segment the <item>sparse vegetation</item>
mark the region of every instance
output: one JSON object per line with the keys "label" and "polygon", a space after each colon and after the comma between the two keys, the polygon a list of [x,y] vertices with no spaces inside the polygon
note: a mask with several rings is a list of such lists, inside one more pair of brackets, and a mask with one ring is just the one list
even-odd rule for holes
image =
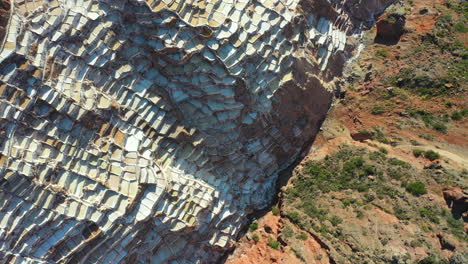
{"label": "sparse vegetation", "polygon": [[[313,231],[323,239],[333,241],[349,239],[349,229],[343,224],[342,213],[348,217],[359,219],[372,218],[376,211],[371,211],[377,206],[386,213],[394,215],[403,223],[416,223],[420,221],[423,232],[439,232],[443,228],[459,239],[466,239],[463,230],[463,222],[455,219],[446,211],[420,197],[428,192],[426,181],[429,177],[434,177],[433,169],[429,167],[425,170],[421,170],[414,168],[408,163],[393,157],[387,157],[387,148],[379,148],[376,152],[349,146],[344,146],[337,152],[328,155],[321,161],[308,161],[292,180],[292,185],[285,190],[285,213],[300,229]],[[418,157],[423,157],[433,161],[441,157],[436,151],[414,148],[413,154]],[[422,242],[420,238],[409,241],[410,246],[419,247],[431,246]],[[304,235],[300,233],[295,234],[291,233],[287,236],[293,236],[298,240]],[[373,234],[368,230],[361,234],[372,239]],[[327,197],[331,197],[327,202],[321,201],[316,197]],[[388,237],[384,237],[380,242],[388,244]],[[441,177],[439,173],[437,178],[446,178],[448,174]],[[339,199],[340,203],[329,201]],[[340,210],[340,214],[336,214],[336,210]],[[375,132],[371,129],[370,135]]]}
{"label": "sparse vegetation", "polygon": [[394,214],[398,219],[403,220],[409,220],[410,218],[407,211],[403,208],[401,206],[396,205],[393,209],[394,209]]}
{"label": "sparse vegetation", "polygon": [[419,264],[448,264],[449,262],[437,256],[429,256],[417,262]]}
{"label": "sparse vegetation", "polygon": [[383,105],[377,104],[373,106],[372,105],[371,112],[372,114],[376,115],[380,115],[384,113],[385,113],[385,107]]}
{"label": "sparse vegetation", "polygon": [[297,258],[304,262],[305,262],[304,256],[303,255],[300,250],[299,250],[295,248],[291,248],[291,249]]}
{"label": "sparse vegetation", "polygon": [[290,238],[294,236],[294,232],[292,228],[289,224],[286,224],[282,230],[281,229],[281,234],[285,236],[283,237]]}
{"label": "sparse vegetation", "polygon": [[380,49],[376,51],[376,56],[378,57],[387,58],[389,55],[389,51],[385,49]]}
{"label": "sparse vegetation", "polygon": [[273,205],[272,209],[272,213],[277,216],[280,215],[280,210],[278,206],[279,205]]}
{"label": "sparse vegetation", "polygon": [[417,182],[412,182],[405,184],[405,187],[408,192],[416,196],[420,196],[426,194],[427,192],[425,184],[419,181],[415,181]]}
{"label": "sparse vegetation", "polygon": [[435,139],[434,135],[430,134],[426,134],[422,133],[418,135],[420,137],[429,141],[433,141]]}
{"label": "sparse vegetation", "polygon": [[[446,96],[453,93],[453,91],[457,88],[452,85],[446,85],[452,82],[449,76],[439,77],[432,77],[416,73],[416,70],[412,68],[405,68],[401,69],[399,73],[389,78],[389,84],[393,85],[400,88],[406,89],[416,94],[427,97]],[[458,88],[460,84],[457,83]]]}
{"label": "sparse vegetation", "polygon": [[415,157],[419,157],[424,155],[425,151],[420,149],[413,149],[413,154]]}
{"label": "sparse vegetation", "polygon": [[437,153],[431,150],[429,150],[424,153],[424,157],[432,161],[433,161],[440,158],[440,155]]}
{"label": "sparse vegetation", "polygon": [[463,117],[461,113],[457,111],[453,112],[451,115],[451,119],[456,120],[461,120]]}
{"label": "sparse vegetation", "polygon": [[464,243],[468,242],[468,236],[466,232],[464,230],[464,224],[463,219],[456,219],[451,215],[447,215],[446,217],[446,221],[450,231],[456,238],[462,241],[464,241]]}
{"label": "sparse vegetation", "polygon": [[454,111],[451,115],[451,119],[454,120],[458,121],[463,119],[464,118],[468,116],[468,109],[463,109],[459,111]]}
{"label": "sparse vegetation", "polygon": [[249,229],[252,231],[254,231],[258,229],[258,223],[259,222],[255,221],[253,222],[249,225]]}
{"label": "sparse vegetation", "polygon": [[343,219],[337,216],[332,216],[330,219],[331,224],[334,226],[336,226],[342,223],[343,221]]}
{"label": "sparse vegetation", "polygon": [[300,217],[299,219],[299,215],[297,211],[295,211],[287,213],[287,218],[288,216],[290,220],[294,223],[299,223]]}
{"label": "sparse vegetation", "polygon": [[438,224],[440,223],[439,217],[438,217],[440,214],[439,210],[434,206],[426,206],[424,207],[419,209],[419,213],[421,217],[426,218],[432,222]]}
{"label": "sparse vegetation", "polygon": [[386,148],[382,147],[380,147],[379,149],[379,153],[380,152],[386,155],[387,153],[388,155],[388,150]]}
{"label": "sparse vegetation", "polygon": [[254,233],[252,235],[252,239],[256,242],[260,241],[258,240],[260,239],[258,234]]}
{"label": "sparse vegetation", "polygon": [[436,116],[428,111],[419,109],[408,109],[408,113],[413,117],[418,118],[418,117],[422,119],[426,126],[431,127],[435,130],[436,130],[443,133],[447,133],[448,129],[446,123],[449,122],[449,118],[446,116]]}
{"label": "sparse vegetation", "polygon": [[279,247],[280,243],[272,237],[270,236],[268,239],[268,243],[269,247],[270,247],[277,250],[278,248],[279,250]]}
{"label": "sparse vegetation", "polygon": [[359,133],[372,139],[385,144],[391,144],[392,142],[388,139],[384,130],[382,127],[374,127],[369,130],[367,129],[363,129],[358,131]]}
{"label": "sparse vegetation", "polygon": [[306,235],[308,234],[302,233],[299,234],[295,237],[300,240],[305,240],[303,241],[307,240],[308,236]]}
{"label": "sparse vegetation", "polygon": [[433,161],[440,158],[440,154],[432,150],[425,151],[421,149],[413,149],[413,155],[416,157],[424,157],[430,160],[431,161]]}
{"label": "sparse vegetation", "polygon": [[[301,199],[301,210],[309,215],[318,218],[325,214],[322,209],[318,208],[311,202],[318,192],[325,192],[345,190],[348,189],[366,193],[371,189],[375,189],[379,194],[386,195],[394,195],[395,191],[390,188],[385,187],[384,180],[385,176],[397,179],[410,174],[411,166],[405,162],[394,158],[387,158],[383,151],[367,153],[361,150],[356,151],[352,151],[348,148],[345,148],[321,162],[316,161],[312,161],[305,165],[304,169],[297,179],[293,181],[295,187],[287,189],[286,194],[289,199]],[[376,182],[367,176],[373,176],[379,178]],[[341,202],[346,206],[346,201]]]}

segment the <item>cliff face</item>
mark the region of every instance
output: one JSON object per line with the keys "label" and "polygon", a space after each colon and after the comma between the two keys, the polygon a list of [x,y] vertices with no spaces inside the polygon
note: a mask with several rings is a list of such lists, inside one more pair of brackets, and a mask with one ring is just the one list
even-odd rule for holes
{"label": "cliff face", "polygon": [[291,163],[316,134],[330,106],[332,97],[339,84],[343,66],[354,53],[361,25],[372,21],[374,13],[382,10],[390,1],[375,1],[360,10],[361,2],[330,3],[326,1],[182,1],[72,1],[12,2],[12,13],[0,53],[0,134],[0,191],[0,256],[6,259],[92,263],[137,262],[215,262],[232,244],[250,211],[264,207],[273,195],[277,173]]}
{"label": "cliff face", "polygon": [[8,20],[10,16],[10,12],[9,14],[10,9],[10,5],[9,1],[0,1],[0,42],[1,44],[4,39],[6,30],[6,26],[8,25]]}

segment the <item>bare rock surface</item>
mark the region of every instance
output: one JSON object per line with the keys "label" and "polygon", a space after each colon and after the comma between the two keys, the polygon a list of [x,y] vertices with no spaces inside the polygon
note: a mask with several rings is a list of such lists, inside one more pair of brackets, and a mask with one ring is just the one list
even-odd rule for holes
{"label": "bare rock surface", "polygon": [[4,30],[5,40],[0,48],[0,258],[15,263],[210,263],[217,262],[232,245],[246,222],[245,216],[254,210],[266,207],[273,196],[278,173],[293,162],[316,134],[331,104],[333,94],[339,85],[344,65],[356,52],[362,25],[369,22],[392,1],[387,0],[331,2],[324,0],[255,1],[83,0],[11,1],[11,16]]}

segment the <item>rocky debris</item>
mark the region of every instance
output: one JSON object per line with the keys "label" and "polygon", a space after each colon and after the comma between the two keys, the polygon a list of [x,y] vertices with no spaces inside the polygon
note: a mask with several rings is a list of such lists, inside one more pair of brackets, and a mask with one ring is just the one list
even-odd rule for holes
{"label": "rocky debris", "polygon": [[404,34],[405,30],[406,17],[403,15],[395,13],[392,13],[377,22],[377,34],[375,38],[375,43],[383,44],[388,45],[394,45],[398,43],[402,35]]}
{"label": "rocky debris", "polygon": [[267,206],[273,194],[278,172],[290,165],[315,136],[329,108],[346,61],[354,55],[363,22],[388,5],[389,0],[375,0],[356,16],[360,6],[356,2],[350,12],[344,5],[325,1],[294,0],[286,1],[233,1],[105,0],[53,1],[15,1],[0,51],[0,177],[3,181],[0,187],[0,258],[16,258],[16,262],[157,263],[169,262],[192,263],[217,260],[230,248],[245,222],[246,213]]}
{"label": "rocky debris", "polygon": [[273,229],[269,226],[266,224],[265,223],[264,229],[266,233],[273,233]]}
{"label": "rocky debris", "polygon": [[372,135],[368,133],[356,132],[357,133],[352,133],[351,136],[352,139],[357,141],[361,141],[362,142],[366,140],[372,139]]}
{"label": "rocky debris", "polygon": [[429,9],[427,8],[424,8],[420,9],[419,13],[420,15],[424,15],[429,13]]}

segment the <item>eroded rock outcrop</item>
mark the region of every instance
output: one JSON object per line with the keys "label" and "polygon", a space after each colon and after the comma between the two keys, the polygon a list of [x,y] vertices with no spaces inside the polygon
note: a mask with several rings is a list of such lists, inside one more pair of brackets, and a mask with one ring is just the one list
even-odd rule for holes
{"label": "eroded rock outcrop", "polygon": [[35,1],[11,1],[12,14],[0,52],[0,134],[0,258],[15,261],[102,263],[173,263],[216,262],[237,236],[249,212],[267,205],[273,194],[277,173],[290,164],[315,135],[330,106],[333,93],[338,85],[344,64],[354,53],[361,24],[373,20],[374,12],[379,12],[391,1],[375,1],[362,12],[357,3],[331,3],[327,1],[182,1],[66,0]]}
{"label": "eroded rock outcrop", "polygon": [[377,34],[374,42],[387,45],[394,45],[398,43],[401,37],[405,31],[405,23],[406,19],[405,16],[397,13],[393,13],[382,19],[377,23]]}

